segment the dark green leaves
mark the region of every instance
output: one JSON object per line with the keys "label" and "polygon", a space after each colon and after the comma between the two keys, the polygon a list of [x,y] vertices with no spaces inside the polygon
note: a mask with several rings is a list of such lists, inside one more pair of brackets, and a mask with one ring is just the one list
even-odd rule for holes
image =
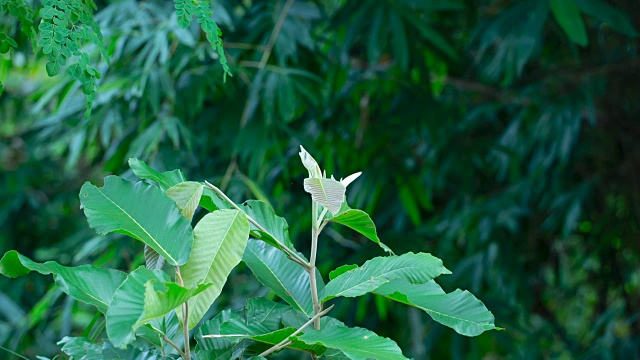
{"label": "dark green leaves", "polygon": [[[273,290],[278,296],[309,317],[313,316],[313,307],[309,282],[309,275],[301,266],[289,260],[283,252],[261,241],[250,239],[243,257],[243,260],[249,267],[261,283]],[[321,291],[323,283],[319,281],[318,286]]]}
{"label": "dark green leaves", "polygon": [[293,338],[296,340],[302,341],[310,345],[322,345],[330,349],[334,349],[339,350],[346,355],[349,359],[358,360],[376,359],[377,360],[406,360],[397,344],[388,338],[381,337],[373,332],[366,329],[356,327],[352,328],[347,327],[338,323],[329,326],[325,326],[319,330],[305,332],[304,334]]}
{"label": "dark green leaves", "polygon": [[636,37],[638,33],[630,19],[625,13],[614,7],[605,1],[601,0],[575,0],[576,3],[580,10],[588,15],[596,18],[603,22],[612,28],[628,36]]}
{"label": "dark green leaves", "polygon": [[60,265],[56,262],[51,261],[40,264],[33,261],[15,251],[9,251],[0,260],[0,274],[12,278],[25,275],[32,271],[36,271],[42,274],[53,274],[55,281],[62,291],[80,301],[96,306],[100,312],[105,313],[115,291],[125,279],[126,274],[117,270],[96,268],[92,266],[86,265],[75,267],[67,267]]}
{"label": "dark green leaves", "polygon": [[348,209],[341,212],[336,216],[331,218],[331,221],[344,225],[358,232],[379,245],[383,250],[393,255],[393,253],[391,249],[381,242],[377,235],[376,227],[369,215],[365,211],[354,209]]}
{"label": "dark green leaves", "polygon": [[553,15],[569,38],[575,43],[582,46],[586,46],[588,42],[585,25],[575,0],[550,0],[550,5]]}
{"label": "dark green leaves", "polygon": [[150,321],[162,317],[189,299],[205,290],[209,285],[201,285],[195,288],[187,289],[169,281],[168,275],[158,270],[152,271],[142,267],[132,272],[113,295],[113,299],[106,313],[107,325],[107,334],[115,346],[121,348],[133,341],[135,337],[135,329]]}
{"label": "dark green leaves", "polygon": [[81,206],[84,210],[90,225],[95,231],[101,234],[116,232],[128,235],[145,243],[166,259],[168,263],[175,266],[184,264],[188,259],[193,239],[193,232],[188,219],[182,216],[174,201],[167,197],[157,187],[140,182],[134,184],[114,176],[104,178],[104,184],[103,188],[98,188],[88,182],[83,185],[80,194]]}
{"label": "dark green leaves", "polygon": [[346,265],[348,271],[342,272],[338,269],[339,274],[328,283],[321,294],[320,298],[324,302],[336,297],[352,297],[359,296],[376,289],[382,285],[395,279],[404,279],[412,283],[425,283],[442,274],[450,273],[443,265],[441,260],[429,254],[421,253],[408,253],[400,256],[384,257],[377,257],[366,262],[360,267],[353,268],[353,265]]}
{"label": "dark green leaves", "polygon": [[494,316],[485,306],[482,302],[469,292],[458,289],[447,295],[434,280],[423,284],[412,284],[403,279],[397,279],[376,289],[375,293],[405,304],[419,308],[426,312],[436,321],[453,329],[461,335],[470,336],[476,336],[488,330],[498,329],[494,323]]}

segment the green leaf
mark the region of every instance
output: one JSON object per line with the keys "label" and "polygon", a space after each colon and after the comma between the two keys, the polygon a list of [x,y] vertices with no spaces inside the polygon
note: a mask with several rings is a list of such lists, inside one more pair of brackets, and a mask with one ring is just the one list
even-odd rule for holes
{"label": "green leaf", "polygon": [[104,187],[98,188],[87,181],[82,187],[80,193],[81,208],[84,208],[85,214],[91,227],[100,234],[115,232],[126,234],[147,244],[161,255],[173,266],[181,265],[187,262],[193,241],[193,232],[189,220],[182,216],[174,201],[163,194],[161,190],[154,186],[141,182],[133,184],[115,176],[109,176],[104,179]]}
{"label": "green leaf", "polygon": [[[308,273],[300,266],[287,258],[283,252],[261,241],[250,239],[243,257],[243,260],[249,267],[261,283],[273,290],[278,296],[309,317],[313,316],[313,306]],[[318,275],[318,291],[321,291],[324,285]]]}
{"label": "green leaf", "polygon": [[333,214],[337,214],[339,211],[345,197],[346,187],[341,183],[333,179],[321,178],[306,178],[304,181],[304,190],[311,194],[313,200],[322,206],[326,208]]}
{"label": "green leaf", "polygon": [[288,230],[289,228],[287,221],[282,217],[277,216],[270,205],[265,202],[256,200],[247,200],[240,206],[246,214],[252,218],[268,232],[261,231],[252,224],[251,225],[252,236],[265,242],[275,247],[280,248],[280,244],[284,244],[291,249],[294,249],[293,245],[290,239]]}
{"label": "green leaf", "polygon": [[106,328],[108,337],[116,347],[122,348],[135,339],[135,330],[142,325],[165,315],[192,297],[207,289],[209,285],[201,285],[197,287],[188,289],[167,281],[170,279],[167,274],[158,270],[151,270],[141,267],[132,272],[116,291],[113,296],[113,300],[108,309],[106,315],[107,324]]}
{"label": "green leaf", "polygon": [[204,187],[203,194],[200,201],[200,206],[201,206],[211,212],[220,209],[229,209],[233,207],[225,201],[219,197],[217,195],[214,191],[207,187]]}
{"label": "green leaf", "polygon": [[204,186],[197,182],[187,181],[175,185],[165,191],[166,195],[175,201],[183,216],[190,220],[191,220],[200,202],[202,195]]}
{"label": "green leaf", "polygon": [[143,161],[135,158],[130,158],[128,162],[130,167],[136,176],[140,178],[157,182],[161,189],[165,191],[177,184],[186,181],[185,177],[181,170],[178,169],[161,173],[153,169]]}
{"label": "green leaf", "polygon": [[75,267],[66,267],[61,265],[56,262],[51,261],[40,264],[33,261],[15,251],[9,251],[0,260],[0,274],[12,278],[25,275],[32,271],[36,271],[44,275],[53,274],[55,282],[64,293],[78,300],[95,306],[100,312],[105,313],[115,291],[126,278],[126,273],[111,269],[102,269],[87,265]]}
{"label": "green leaf", "polygon": [[588,44],[588,39],[585,26],[579,9],[574,0],[549,0],[551,9],[554,16],[563,30],[571,40],[578,45],[585,46]]}
{"label": "green leaf", "polygon": [[422,309],[426,312],[436,321],[455,330],[459,334],[467,336],[476,336],[488,330],[499,329],[495,326],[493,314],[486,308],[484,304],[468,291],[463,291],[459,289],[447,294],[433,281],[422,284],[412,284],[403,279],[397,279],[382,286],[374,291],[375,293],[386,297],[392,300]]}
{"label": "green leaf", "polygon": [[344,225],[358,232],[379,245],[383,250],[393,255],[393,251],[391,249],[381,242],[377,235],[376,227],[369,215],[364,211],[356,209],[349,209],[345,211],[341,211],[337,216],[331,218],[331,221]]}
{"label": "green leaf", "polygon": [[351,265],[345,265],[350,269],[340,274],[328,283],[319,297],[325,302],[336,297],[352,297],[359,296],[371,291],[392,280],[400,278],[413,283],[425,283],[442,274],[450,274],[449,270],[444,267],[441,260],[429,254],[423,253],[408,253],[400,256],[384,257],[376,257],[366,262],[360,267],[355,268]]}
{"label": "green leaf", "polygon": [[46,68],[47,74],[51,77],[58,75],[60,72],[61,67],[59,62],[57,61],[50,61],[46,63]]}
{"label": "green leaf", "polygon": [[91,342],[87,337],[72,337],[66,336],[57,343],[57,345],[61,346],[61,351],[70,356],[76,359],[89,360],[102,360],[102,345]]}
{"label": "green leaf", "polygon": [[203,322],[197,331],[195,336],[198,342],[197,349],[197,359],[207,360],[212,359],[226,360],[242,358],[242,354],[249,344],[248,342],[241,342],[239,343],[231,341],[229,337],[203,338],[203,336],[212,334],[219,335],[221,325],[231,319],[241,318],[240,314],[227,309],[220,313],[211,320]]}
{"label": "green leaf", "polygon": [[387,338],[381,337],[369,330],[357,327],[351,328],[338,324],[334,324],[331,326],[326,326],[318,330],[309,331],[292,339],[302,341],[310,345],[320,345],[343,352],[349,359],[358,360],[376,359],[377,360],[406,360],[397,344],[393,341]]}
{"label": "green leaf", "polygon": [[575,0],[576,3],[580,10],[589,15],[598,19],[614,29],[626,35],[634,37],[638,36],[638,33],[629,17],[623,12],[615,8],[605,1],[599,0]]}
{"label": "green leaf", "polygon": [[147,245],[145,243],[144,250],[144,255],[146,267],[151,270],[161,270],[165,263],[165,259],[161,256],[157,252]]}
{"label": "green leaf", "polygon": [[199,283],[210,284],[209,288],[189,301],[190,314],[188,328],[194,328],[215,300],[219,295],[232,269],[241,261],[249,236],[249,224],[245,214],[236,210],[219,210],[204,216],[194,228],[194,243],[189,261],[181,267],[181,272],[185,286],[192,287]]}

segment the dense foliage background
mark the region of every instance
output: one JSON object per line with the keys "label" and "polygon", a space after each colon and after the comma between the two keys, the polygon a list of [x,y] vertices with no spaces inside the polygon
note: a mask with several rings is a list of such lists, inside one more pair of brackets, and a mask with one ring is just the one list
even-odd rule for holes
{"label": "dense foliage background", "polygon": [[[0,79],[5,87],[0,99],[0,254],[13,248],[39,261],[56,260],[66,265],[94,262],[128,270],[143,262],[140,244],[118,236],[94,237],[79,209],[78,192],[85,180],[97,183],[105,174],[125,172],[128,157],[140,157],[159,169],[183,168],[191,179],[208,179],[238,199],[256,198],[268,201],[289,221],[297,249],[308,251],[309,206],[301,188],[305,170],[297,158],[298,144],[303,144],[328,171],[340,177],[362,170],[365,174],[350,187],[350,204],[373,214],[380,236],[395,252],[428,251],[441,258],[453,272],[442,286],[449,291],[457,287],[473,291],[496,315],[496,324],[507,329],[467,339],[433,322],[426,314],[368,296],[358,303],[340,302],[333,316],[344,318],[348,324],[365,326],[398,342],[413,358],[640,358],[640,343],[640,66],[638,34],[640,19],[636,0],[537,0],[259,1],[215,1],[213,8],[233,76],[224,83],[217,53],[196,24],[184,31],[178,25],[172,1],[97,1],[96,21],[103,33],[110,66],[91,45],[86,50],[101,75],[90,118],[83,118],[87,103],[80,84],[64,75],[48,78],[42,53],[35,54],[15,18],[2,13],[0,29],[16,40],[18,48],[0,57]],[[0,278],[0,345],[26,356],[57,354],[56,341],[68,334],[81,334],[94,315],[92,310],[64,296],[48,277],[34,276],[11,280]],[[325,232],[319,248],[319,269],[357,262],[382,253],[377,246],[353,233],[336,227]],[[233,274],[211,315],[228,305],[239,309],[246,298],[265,292],[242,265]]]}

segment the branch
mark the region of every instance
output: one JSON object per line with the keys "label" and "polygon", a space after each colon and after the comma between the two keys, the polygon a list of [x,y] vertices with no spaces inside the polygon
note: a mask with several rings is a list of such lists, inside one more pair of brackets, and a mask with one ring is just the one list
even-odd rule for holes
{"label": "branch", "polygon": [[289,345],[291,342],[290,338],[297,335],[314,322],[318,320],[332,309],[335,305],[331,305],[330,307],[319,313],[313,316],[311,319],[290,335],[279,343],[270,348],[259,355],[260,356],[264,357],[274,352],[282,349]]}
{"label": "branch", "polygon": [[163,339],[170,345],[173,347],[178,351],[179,355],[185,359],[187,359],[187,357],[185,353],[181,350],[179,346],[172,341],[165,335],[164,335]]}

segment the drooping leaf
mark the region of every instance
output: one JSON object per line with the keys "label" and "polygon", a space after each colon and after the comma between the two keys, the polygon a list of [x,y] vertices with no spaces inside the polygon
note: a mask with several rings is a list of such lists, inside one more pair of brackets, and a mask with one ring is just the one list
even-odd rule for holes
{"label": "drooping leaf", "polygon": [[127,278],[115,292],[111,303],[106,314],[107,325],[106,329],[108,337],[116,347],[122,348],[135,339],[135,329],[154,319],[162,317],[195,295],[205,290],[209,285],[201,285],[188,289],[171,282],[167,274],[158,270],[149,270],[141,266],[129,274]]}
{"label": "drooping leaf", "polygon": [[183,216],[190,220],[192,219],[201,199],[203,191],[203,185],[197,182],[187,181],[175,185],[166,190],[166,195],[175,201]]}
{"label": "drooping leaf", "polygon": [[288,229],[289,227],[287,221],[282,217],[277,216],[270,205],[262,201],[254,200],[247,200],[240,206],[246,214],[252,218],[266,230],[267,232],[258,229],[252,223],[251,226],[252,236],[266,242],[275,247],[280,248],[279,244],[283,244],[293,250],[293,245],[290,239]]}
{"label": "drooping leaf", "polygon": [[80,193],[81,206],[84,210],[90,225],[96,232],[103,234],[114,232],[126,234],[147,244],[167,260],[173,266],[185,264],[188,259],[193,239],[193,231],[188,219],[182,216],[174,201],[163,194],[161,190],[154,186],[141,182],[133,184],[115,176],[109,176],[104,179],[104,187],[98,188],[87,181],[82,187]]}
{"label": "drooping leaf", "polygon": [[134,174],[140,178],[157,182],[161,189],[165,191],[177,184],[186,181],[185,177],[181,170],[178,169],[165,172],[159,172],[153,169],[143,161],[136,158],[130,158],[128,163]]}
{"label": "drooping leaf", "polygon": [[[243,257],[243,260],[249,267],[261,283],[273,290],[277,295],[295,308],[303,312],[309,317],[313,316],[313,306],[310,289],[309,276],[307,272],[300,266],[287,258],[285,254],[279,250],[261,241],[250,239]],[[324,286],[319,273],[317,277],[319,292]]]}
{"label": "drooping leaf", "polygon": [[600,20],[612,28],[626,35],[634,37],[638,36],[638,33],[629,17],[625,13],[602,0],[575,0],[576,3],[580,10],[587,14]]}
{"label": "drooping leaf", "polygon": [[215,300],[219,295],[232,269],[241,261],[249,235],[249,224],[245,214],[237,210],[219,210],[204,216],[196,226],[194,232],[194,243],[189,261],[181,267],[181,271],[185,286],[192,287],[202,283],[211,285],[209,288],[189,301],[190,314],[188,328],[194,328]]}
{"label": "drooping leaf", "polygon": [[458,289],[450,293],[446,294],[434,280],[423,284],[413,284],[403,279],[396,279],[378,288],[374,292],[395,301],[419,308],[425,311],[436,321],[453,329],[461,335],[470,336],[476,336],[488,330],[498,329],[494,323],[495,319],[492,313],[486,308],[482,302],[469,292]]}
{"label": "drooping leaf", "polygon": [[228,209],[232,208],[232,206],[216,195],[214,191],[207,187],[205,187],[200,201],[200,206],[201,206],[211,212],[220,209]]}
{"label": "drooping leaf", "polygon": [[78,300],[95,306],[100,312],[105,313],[115,291],[126,278],[126,273],[111,269],[102,269],[87,265],[75,267],[66,267],[61,265],[56,262],[51,261],[40,264],[33,261],[15,251],[9,251],[0,260],[0,274],[12,278],[25,275],[32,271],[36,271],[44,275],[53,274],[55,282],[64,293]]}
{"label": "drooping leaf", "polygon": [[406,360],[397,344],[390,339],[379,336],[373,332],[366,329],[356,327],[352,328],[337,324],[330,326],[325,326],[318,330],[308,331],[301,335],[292,338],[304,342],[310,345],[321,345],[331,349],[339,350],[346,355],[349,359],[358,360],[376,359],[377,360]]}
{"label": "drooping leaf", "polygon": [[411,283],[425,283],[442,274],[450,274],[449,270],[444,267],[441,260],[429,254],[423,253],[408,253],[399,256],[385,257],[376,257],[366,262],[360,267],[355,268],[351,265],[346,265],[349,270],[337,276],[327,284],[320,298],[324,302],[336,297],[352,297],[359,296],[376,289],[382,285],[395,279],[405,279]]}
{"label": "drooping leaf", "polygon": [[306,178],[304,181],[304,190],[311,194],[313,200],[322,206],[326,208],[333,214],[337,214],[339,211],[345,197],[346,187],[340,182],[333,179],[323,178]]}
{"label": "drooping leaf", "polygon": [[551,9],[554,16],[563,30],[571,40],[578,45],[585,46],[588,44],[588,39],[584,22],[580,13],[580,11],[574,0],[549,0]]}
{"label": "drooping leaf", "polygon": [[369,215],[364,211],[356,209],[348,209],[343,212],[344,204],[343,204],[339,214],[331,218],[331,221],[344,225],[358,232],[379,245],[383,250],[393,255],[393,251],[387,246],[381,242],[377,235],[376,227]]}

